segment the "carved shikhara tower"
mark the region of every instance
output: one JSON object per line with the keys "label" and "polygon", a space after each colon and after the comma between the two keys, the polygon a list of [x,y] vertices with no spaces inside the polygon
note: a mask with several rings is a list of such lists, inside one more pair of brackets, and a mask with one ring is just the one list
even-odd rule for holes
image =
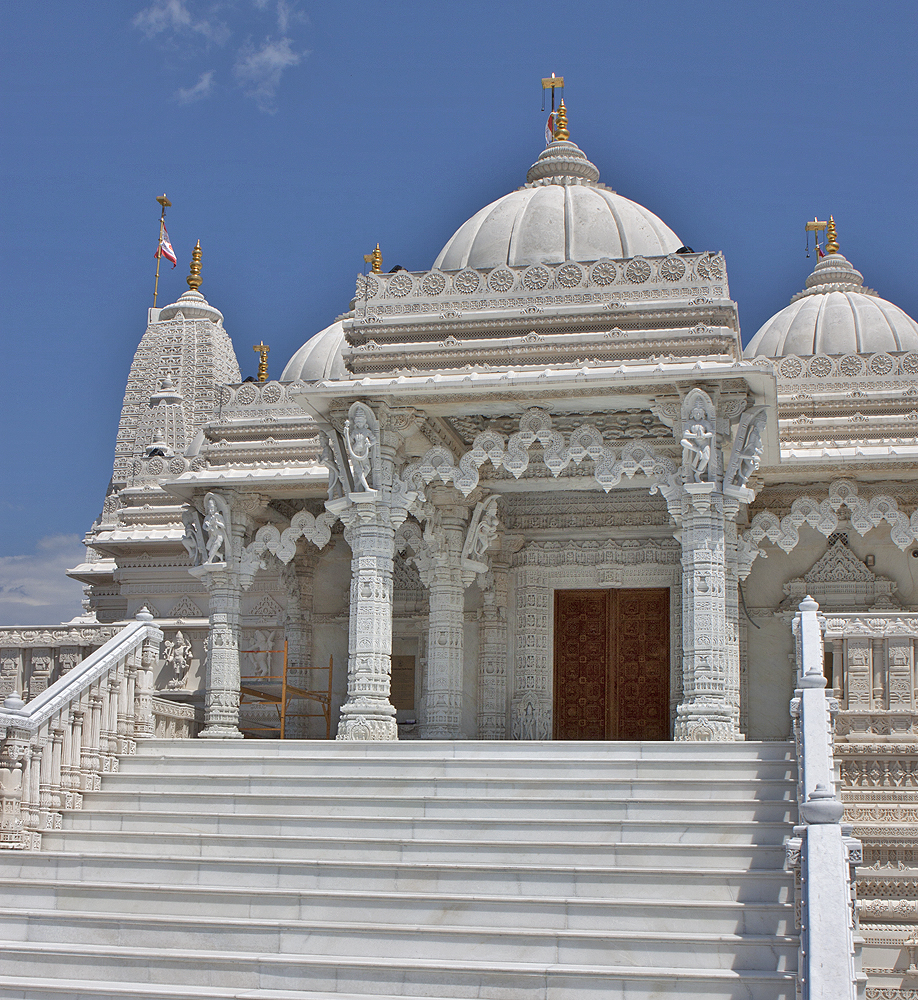
{"label": "carved shikhara tower", "polygon": [[[333,733],[339,739],[787,739],[794,680],[790,615],[807,592],[821,604],[837,713],[836,746],[849,817],[866,848],[860,893],[870,988],[899,990],[903,949],[918,929],[918,656],[918,325],[864,286],[833,237],[801,294],[762,328],[744,353],[722,254],[690,251],[657,216],[599,184],[599,171],[572,141],[550,142],[519,189],[488,206],[459,228],[428,271],[361,274],[350,310],[297,351],[278,381],[242,384],[220,314],[193,291],[151,318],[127,386],[112,489],[87,541],[95,558],[71,573],[90,584],[89,605],[107,622],[149,606],[170,639],[180,630],[191,649],[188,690],[172,696],[200,702],[204,737],[239,736],[241,680],[258,667],[256,649],[287,643],[291,670],[312,691],[331,680]],[[301,718],[287,735],[325,737],[323,720]],[[244,725],[264,719],[257,707],[242,706]]]}

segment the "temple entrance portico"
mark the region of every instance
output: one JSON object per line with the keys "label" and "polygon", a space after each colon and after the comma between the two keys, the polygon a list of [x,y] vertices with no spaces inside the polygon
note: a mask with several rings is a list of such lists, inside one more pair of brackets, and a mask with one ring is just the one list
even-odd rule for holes
{"label": "temple entrance portico", "polygon": [[[706,362],[703,387],[685,365],[654,365],[655,393],[649,393],[638,366],[621,366],[577,401],[597,407],[539,406],[528,391],[515,400],[435,398],[410,379],[363,379],[344,390],[340,382],[304,387],[297,398],[320,421],[338,494],[326,507],[343,519],[359,517],[373,494],[373,508],[394,499],[397,524],[392,527],[391,558],[401,551],[417,569],[430,599],[425,657],[420,664],[419,736],[426,738],[564,739],[556,687],[556,592],[588,587],[667,590],[666,653],[653,655],[668,666],[655,677],[653,721],[624,713],[611,722],[611,702],[606,702],[606,732],[610,737],[651,727],[657,739],[739,739],[738,557],[736,519],[754,494],[736,468],[759,411],[755,408],[758,371],[738,379],[735,364]],[[361,436],[371,427],[370,454],[391,455],[384,477],[354,466],[368,442],[347,439],[357,425]],[[372,594],[387,594],[368,579],[351,593],[350,618],[353,623]],[[564,531],[570,497],[579,499],[582,523]],[[351,646],[349,677],[367,670],[358,647]],[[470,696],[477,708],[477,733],[463,722]],[[353,545],[360,537],[348,527],[355,568],[369,565]],[[377,673],[388,680],[391,663],[381,651]],[[470,657],[478,657],[473,691],[469,692]],[[621,516],[636,497],[648,508]],[[474,616],[477,636],[468,650],[470,613]],[[616,707],[623,684],[612,677]],[[371,490],[348,488],[363,481]],[[643,690],[634,704],[649,701]]]}

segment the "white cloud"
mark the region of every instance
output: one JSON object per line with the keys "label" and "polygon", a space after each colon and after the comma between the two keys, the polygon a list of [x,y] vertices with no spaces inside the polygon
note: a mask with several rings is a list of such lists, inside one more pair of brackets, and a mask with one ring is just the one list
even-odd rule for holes
{"label": "white cloud", "polygon": [[293,51],[291,38],[286,37],[276,40],[267,39],[259,49],[248,46],[241,50],[234,67],[234,76],[247,94],[255,99],[262,110],[273,112],[273,100],[283,72],[287,69],[298,64],[307,53]]}
{"label": "white cloud", "polygon": [[195,85],[186,89],[181,88],[176,91],[175,95],[179,102],[183,104],[193,103],[206,97],[213,90],[213,84],[214,70],[203,73]]}
{"label": "white cloud", "polygon": [[227,25],[214,17],[219,5],[212,5],[208,16],[193,18],[185,0],[157,0],[152,4],[139,12],[133,19],[133,25],[143,31],[151,38],[166,32],[179,37],[190,32],[199,34],[208,41],[222,46],[229,38],[231,33]]}
{"label": "white cloud", "polygon": [[55,624],[68,620],[81,613],[82,585],[66,577],[65,570],[86,560],[86,551],[77,535],[56,535],[43,538],[37,543],[35,551],[29,554],[0,557],[0,624],[24,625]]}

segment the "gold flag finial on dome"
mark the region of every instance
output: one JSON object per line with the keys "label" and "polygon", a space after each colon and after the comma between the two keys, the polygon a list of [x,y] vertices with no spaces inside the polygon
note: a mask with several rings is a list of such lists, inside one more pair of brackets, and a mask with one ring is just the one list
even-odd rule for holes
{"label": "gold flag finial on dome", "polygon": [[379,244],[378,242],[374,250],[371,254],[365,254],[364,259],[365,263],[370,263],[372,273],[378,274],[382,273],[382,267],[383,259]]}
{"label": "gold flag finial on dome", "polygon": [[199,240],[198,240],[192,254],[192,260],[190,264],[190,273],[186,280],[190,290],[197,291],[202,284],[201,271],[201,267],[202,253]]}
{"label": "gold flag finial on dome", "polygon": [[839,250],[836,227],[833,216],[830,216],[826,231],[826,252],[829,254],[837,254]]}
{"label": "gold flag finial on dome", "polygon": [[257,381],[261,383],[268,380],[268,372],[267,355],[270,350],[270,346],[264,345],[263,340],[257,345],[253,345],[253,351],[259,353],[260,357],[258,371]]}
{"label": "gold flag finial on dome", "polygon": [[556,117],[554,132],[554,141],[567,141],[570,137],[568,129],[568,123],[565,104],[563,98],[560,102]]}

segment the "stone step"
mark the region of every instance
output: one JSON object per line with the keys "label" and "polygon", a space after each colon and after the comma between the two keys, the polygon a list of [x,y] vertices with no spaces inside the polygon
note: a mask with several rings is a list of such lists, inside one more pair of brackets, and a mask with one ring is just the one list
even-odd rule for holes
{"label": "stone step", "polygon": [[139,984],[176,984],[236,990],[281,990],[299,987],[313,991],[357,993],[365,997],[385,995],[504,1000],[509,996],[542,996],[552,1000],[581,1000],[585,997],[623,996],[648,998],[676,995],[684,983],[707,990],[694,992],[696,997],[724,996],[754,997],[758,986],[769,990],[758,995],[769,1000],[791,1000],[795,991],[793,971],[748,970],[734,967],[692,970],[671,964],[656,967],[593,965],[566,962],[532,963],[503,959],[495,963],[480,961],[455,962],[438,958],[366,959],[315,957],[178,949],[124,948],[108,945],[65,945],[0,941],[0,956],[7,976],[25,977],[38,967],[46,976],[56,968],[68,979],[80,982],[118,979]]}
{"label": "stone step", "polygon": [[[529,760],[544,764],[566,759],[593,764],[607,759],[658,760],[675,763],[682,759],[733,764],[739,761],[783,761],[793,764],[795,760],[793,743],[789,741],[695,742],[648,741],[547,741],[423,740],[373,741],[302,740],[246,740],[228,741],[146,739],[139,741],[137,757],[166,756],[223,759],[247,758],[251,759],[292,758],[303,761],[312,759],[377,760],[414,759],[429,764],[433,762],[492,759],[496,765]],[[133,762],[133,758],[122,758],[124,763]]]}
{"label": "stone step", "polygon": [[[220,921],[239,920],[320,920],[328,922],[392,922],[393,914],[403,914],[415,924],[461,927],[497,926],[526,928],[592,930],[601,927],[616,931],[660,930],[673,931],[684,927],[703,933],[786,935],[795,933],[793,903],[699,900],[628,898],[604,899],[489,896],[482,894],[400,892],[392,893],[335,892],[314,890],[283,894],[273,899],[271,893],[247,894],[248,911],[237,890],[201,890],[203,911],[194,921],[212,919],[206,905],[225,904],[228,912],[221,911]],[[54,919],[53,904],[66,899],[68,918],[78,904],[84,914],[117,914],[132,919],[171,919],[178,913],[172,907],[176,897],[174,887],[149,886],[148,897],[152,900],[160,887],[165,898],[156,911],[138,912],[137,884],[89,881],[80,886],[65,883],[58,892],[36,892],[30,908],[19,908],[17,912],[42,913],[45,920]],[[192,911],[183,906],[180,916],[192,919]]]}
{"label": "stone step", "polygon": [[[697,973],[687,970],[664,979],[657,970],[622,968],[603,980],[589,981],[590,989],[576,993],[565,980],[551,981],[537,973],[529,976],[525,993],[512,991],[483,995],[483,1000],[501,1000],[525,996],[527,1000],[594,1000],[608,1000],[612,997],[624,1000],[656,1000],[677,995],[690,1000],[795,1000],[794,976],[790,973],[748,973],[732,971]],[[400,1000],[405,997],[422,997],[426,1000],[454,1000],[456,995],[445,990],[424,989],[423,981],[387,983],[387,989],[381,989],[370,980],[360,984],[367,986],[367,992],[320,991],[297,989],[252,989],[241,993],[234,988],[224,989],[205,986],[186,987],[169,984],[148,985],[136,981],[97,983],[78,982],[68,978],[57,980],[47,978],[0,976],[0,995],[6,1000],[369,1000]]]}
{"label": "stone step", "polygon": [[[336,794],[314,794],[306,787],[297,794],[283,795],[212,793],[203,790],[194,795],[159,793],[148,796],[139,793],[102,791],[84,799],[83,809],[72,811],[90,819],[107,814],[123,814],[137,825],[146,815],[165,823],[170,815],[180,816],[187,830],[204,831],[214,828],[215,823],[247,822],[246,817],[258,816],[261,822],[274,824],[277,831],[317,817],[372,817],[380,815],[398,819],[459,818],[467,822],[492,819],[506,821],[562,814],[564,821],[595,818],[611,823],[629,820],[660,821],[678,816],[685,824],[712,819],[712,802],[660,796],[607,801],[598,799],[583,800],[574,798],[557,801],[485,798],[407,796],[387,797],[341,790]],[[727,800],[716,803],[716,817],[723,822],[751,821],[793,824],[797,813],[796,801],[761,801],[751,802]]]}
{"label": "stone step", "polygon": [[527,818],[510,821],[501,817],[471,820],[461,816],[400,818],[384,816],[352,816],[292,818],[286,822],[274,815],[262,816],[250,815],[201,817],[190,823],[188,811],[143,814],[85,809],[65,812],[64,828],[83,831],[119,831],[125,834],[171,832],[181,835],[224,834],[243,837],[251,832],[270,837],[298,836],[307,830],[327,836],[348,837],[358,833],[364,837],[391,837],[397,839],[464,839],[469,842],[493,839],[555,843],[573,840],[589,843],[639,842],[642,835],[651,840],[690,844],[734,843],[779,845],[789,833],[792,824],[785,822],[757,822],[750,818],[731,822],[720,818],[712,809],[705,819],[691,823],[680,817],[657,820],[638,819],[615,823],[603,817],[580,819]]}
{"label": "stone step", "polygon": [[[396,798],[449,798],[526,801],[565,800],[572,799],[611,802],[628,799],[671,798],[674,791],[684,800],[732,800],[748,802],[796,800],[795,789],[786,778],[761,778],[745,775],[732,778],[699,776],[697,771],[675,783],[673,778],[661,772],[652,776],[561,777],[549,779],[537,777],[420,775],[413,773],[394,775],[390,766],[386,775],[309,774],[308,794],[318,796],[339,793],[342,782],[346,782],[350,795]],[[164,773],[159,767],[149,772],[128,771],[106,775],[104,790],[91,798],[93,802],[106,802],[111,795],[201,795],[202,784],[209,794],[300,796],[301,790],[291,788],[291,774],[234,775],[207,770],[179,776]]]}
{"label": "stone step", "polygon": [[[552,864],[562,857],[567,865],[604,865],[651,868],[685,864],[688,849],[693,862],[703,868],[750,869],[781,869],[786,852],[781,842],[761,844],[743,842],[728,831],[710,826],[694,831],[690,840],[669,829],[652,829],[645,825],[623,824],[617,829],[609,830],[606,842],[588,843],[560,840],[514,840],[509,828],[505,840],[459,839],[464,830],[457,828],[453,839],[395,839],[348,837],[348,851],[368,862],[442,863],[447,861],[488,863]],[[248,858],[290,860],[333,860],[341,857],[342,843],[338,837],[206,833],[191,838],[180,832],[153,831],[124,833],[120,830],[84,830],[76,827],[43,834],[43,851],[122,854],[128,846],[134,853],[205,858]],[[750,823],[741,829],[751,837],[763,833]],[[775,841],[779,841],[787,827],[783,824],[775,828]],[[706,841],[699,840],[703,831],[710,838]]]}
{"label": "stone step", "polygon": [[412,914],[400,915],[399,923],[339,922],[332,920],[301,920],[291,921],[138,915],[18,910],[0,920],[0,935],[6,942],[29,945],[90,940],[95,946],[154,949],[164,954],[172,950],[209,950],[218,937],[223,952],[256,956],[261,953],[294,958],[304,954],[313,959],[360,955],[363,959],[435,958],[456,963],[473,954],[476,962],[560,963],[600,967],[630,963],[644,966],[671,965],[694,969],[739,967],[754,971],[791,970],[796,966],[797,940],[786,936],[700,932],[684,926],[668,930],[551,929],[490,926],[456,926],[413,922]]}
{"label": "stone step", "polygon": [[511,866],[498,870],[465,865],[442,866],[369,866],[358,862],[279,864],[232,861],[198,866],[190,859],[137,858],[133,867],[128,859],[94,882],[76,868],[76,878],[66,879],[61,872],[43,879],[24,877],[0,878],[5,906],[48,908],[79,894],[81,885],[95,889],[104,905],[105,897],[140,900],[162,912],[204,911],[207,905],[220,905],[228,915],[246,915],[256,903],[271,908],[297,906],[304,892],[383,894],[413,893],[565,900],[595,900],[638,899],[659,901],[688,899],[713,902],[783,903],[792,899],[792,881],[785,872],[728,872],[721,869],[676,869],[650,874],[647,869],[552,868]]}

